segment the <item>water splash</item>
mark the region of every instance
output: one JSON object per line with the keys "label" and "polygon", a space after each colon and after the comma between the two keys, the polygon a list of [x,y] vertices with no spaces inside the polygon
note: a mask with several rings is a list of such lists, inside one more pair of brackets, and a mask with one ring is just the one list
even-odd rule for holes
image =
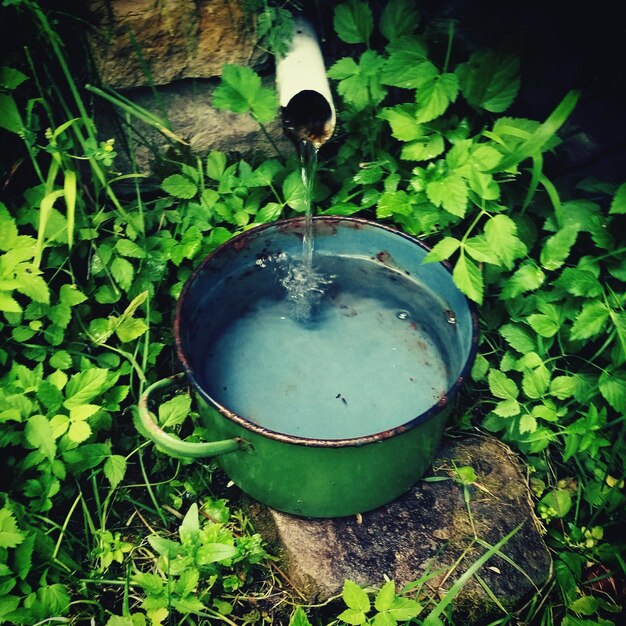
{"label": "water splash", "polygon": [[292,316],[299,321],[306,321],[310,320],[325,291],[325,286],[331,283],[331,279],[318,272],[314,265],[314,239],[312,197],[317,165],[318,149],[311,142],[304,140],[300,144],[300,166],[303,189],[304,219],[303,230],[302,254],[300,259],[289,258],[282,268],[281,283],[286,291],[286,297],[292,308]]}

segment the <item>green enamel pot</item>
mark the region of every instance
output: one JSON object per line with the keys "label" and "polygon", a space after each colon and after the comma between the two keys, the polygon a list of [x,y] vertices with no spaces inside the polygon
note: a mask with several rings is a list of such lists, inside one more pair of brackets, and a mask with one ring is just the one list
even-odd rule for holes
{"label": "green enamel pot", "polygon": [[[302,219],[286,220],[249,229],[216,249],[200,264],[184,287],[177,305],[174,332],[182,373],[149,386],[139,402],[138,428],[165,452],[181,458],[216,457],[230,479],[253,498],[273,508],[296,515],[312,517],[336,517],[352,515],[382,506],[407,491],[428,469],[438,449],[447,420],[475,358],[478,335],[475,309],[454,284],[447,265],[423,262],[430,249],[421,242],[394,229],[366,220],[342,217],[320,217],[313,220],[316,269],[325,277],[306,320],[294,315],[294,302],[287,297],[291,264],[301,257],[305,223]],[[158,391],[183,380],[192,386],[210,442],[188,442],[162,430],[149,406]]]}

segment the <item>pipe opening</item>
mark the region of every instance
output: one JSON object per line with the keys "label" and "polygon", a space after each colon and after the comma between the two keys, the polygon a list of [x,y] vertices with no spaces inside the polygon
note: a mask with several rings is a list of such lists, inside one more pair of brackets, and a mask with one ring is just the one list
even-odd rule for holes
{"label": "pipe opening", "polygon": [[327,99],[317,91],[306,89],[299,92],[291,98],[286,106],[281,108],[283,129],[286,134],[294,141],[306,140],[318,147],[329,139],[333,132],[333,111]]}

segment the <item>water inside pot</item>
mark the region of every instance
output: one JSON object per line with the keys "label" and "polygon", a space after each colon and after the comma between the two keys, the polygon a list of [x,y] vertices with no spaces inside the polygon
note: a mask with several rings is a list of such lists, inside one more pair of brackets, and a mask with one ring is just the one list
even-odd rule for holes
{"label": "water inside pot", "polygon": [[263,428],[298,437],[330,440],[354,438],[378,433],[407,423],[437,404],[459,375],[466,354],[451,307],[430,288],[402,272],[365,257],[326,255],[316,256],[316,270],[331,279],[308,321],[297,318],[279,281],[280,264],[272,262],[243,267],[215,285],[204,305],[193,313],[193,343],[188,346],[190,360],[199,385],[215,402]]}

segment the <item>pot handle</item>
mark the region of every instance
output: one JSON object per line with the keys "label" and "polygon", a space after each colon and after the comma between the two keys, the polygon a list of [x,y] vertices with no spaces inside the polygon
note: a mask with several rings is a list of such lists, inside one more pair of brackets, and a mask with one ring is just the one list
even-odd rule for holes
{"label": "pot handle", "polygon": [[147,387],[140,398],[136,415],[134,420],[135,426],[140,433],[155,443],[163,451],[171,456],[179,458],[199,458],[219,455],[243,449],[246,445],[243,439],[235,438],[211,442],[187,442],[165,432],[158,424],[155,417],[148,409],[148,401],[151,394],[159,389],[177,384],[183,377],[183,372],[158,381]]}

